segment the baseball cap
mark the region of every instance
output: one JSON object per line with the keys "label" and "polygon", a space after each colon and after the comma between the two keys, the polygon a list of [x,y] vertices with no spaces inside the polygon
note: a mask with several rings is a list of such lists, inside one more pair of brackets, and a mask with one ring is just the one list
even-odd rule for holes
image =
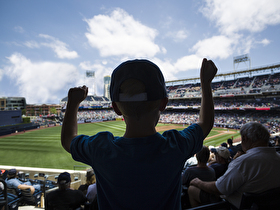
{"label": "baseball cap", "polygon": [[[167,94],[165,85],[165,81],[161,71],[158,66],[150,61],[142,59],[138,59],[134,60],[131,60],[124,62],[117,67],[113,72],[111,76],[110,92],[111,100],[115,102],[124,101],[152,101],[161,99],[167,97]],[[120,88],[122,83],[128,79],[136,79],[142,82],[145,86],[145,93],[141,93],[130,97],[121,93],[120,92]]]}
{"label": "baseball cap", "polygon": [[219,155],[220,156],[225,159],[228,159],[230,157],[230,153],[228,149],[225,147],[222,146],[218,148],[217,147],[216,151]]}
{"label": "baseball cap", "polygon": [[8,171],[8,175],[16,175],[17,171],[16,169],[11,169]]}
{"label": "baseball cap", "polygon": [[58,183],[62,183],[60,184],[64,183],[62,184],[69,183],[71,180],[71,176],[68,172],[65,172],[61,173],[58,177]]}

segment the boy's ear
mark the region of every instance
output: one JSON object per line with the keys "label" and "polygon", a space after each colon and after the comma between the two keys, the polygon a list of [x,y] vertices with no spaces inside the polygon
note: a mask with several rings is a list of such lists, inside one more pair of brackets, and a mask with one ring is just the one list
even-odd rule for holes
{"label": "boy's ear", "polygon": [[168,98],[166,97],[162,99],[161,99],[159,111],[164,111],[168,102]]}
{"label": "boy's ear", "polygon": [[114,102],[112,102],[113,109],[117,115],[122,115],[122,113],[119,109],[116,103]]}

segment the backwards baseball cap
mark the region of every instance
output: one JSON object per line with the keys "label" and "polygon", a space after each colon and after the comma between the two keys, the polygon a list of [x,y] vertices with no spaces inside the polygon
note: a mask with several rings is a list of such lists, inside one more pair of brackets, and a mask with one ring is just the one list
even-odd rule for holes
{"label": "backwards baseball cap", "polygon": [[[110,92],[111,100],[115,102],[126,101],[152,101],[161,99],[167,97],[167,95],[164,78],[161,71],[158,66],[148,60],[144,60],[140,59],[141,60],[131,60],[124,62],[117,67],[113,72],[111,77]],[[144,83],[145,89],[145,93],[142,93],[131,96],[132,97],[120,93],[120,88],[122,83],[128,79],[136,79]]]}
{"label": "backwards baseball cap", "polygon": [[17,171],[16,169],[11,169],[8,171],[8,175],[16,175]]}
{"label": "backwards baseball cap", "polygon": [[220,156],[225,159],[228,159],[230,157],[230,153],[228,149],[225,147],[222,146],[218,148],[217,147],[216,151],[218,154]]}
{"label": "backwards baseball cap", "polygon": [[58,181],[57,182],[61,184],[65,184],[70,182],[71,180],[71,176],[68,172],[65,172],[61,173],[58,177]]}

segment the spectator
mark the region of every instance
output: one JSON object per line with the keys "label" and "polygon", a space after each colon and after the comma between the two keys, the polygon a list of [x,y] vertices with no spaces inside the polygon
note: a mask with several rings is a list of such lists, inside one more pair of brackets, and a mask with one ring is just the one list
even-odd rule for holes
{"label": "spectator", "polygon": [[274,146],[277,152],[280,153],[280,137],[278,136],[276,136],[274,140],[275,140],[275,146]]}
{"label": "spectator", "polygon": [[87,86],[71,88],[68,93],[68,101],[62,128],[61,141],[66,151],[70,152],[75,160],[92,166],[95,172],[97,180],[97,196],[99,209],[181,209],[180,197],[181,193],[181,172],[185,161],[194,154],[201,150],[204,139],[212,128],[214,116],[211,82],[218,70],[212,61],[203,60],[201,70],[201,77],[202,99],[199,122],[181,131],[173,130],[166,131],[162,134],[156,132],[156,126],[161,112],[164,110],[168,101],[164,78],[159,68],[148,60],[137,60],[125,62],[115,69],[111,77],[110,93],[114,110],[118,115],[123,115],[126,126],[124,137],[115,137],[109,132],[101,132],[89,137],[85,135],[77,135],[77,123],[76,118],[79,105],[87,96]]}
{"label": "spectator", "polygon": [[6,181],[7,185],[8,188],[16,190],[17,193],[19,189],[20,190],[30,190],[30,193],[33,194],[34,194],[35,190],[39,191],[41,187],[39,184],[31,185],[33,184],[29,181],[25,182],[20,181],[16,176],[17,176],[17,170],[15,169],[10,169],[8,172],[7,177],[5,181]]}
{"label": "spectator", "polygon": [[183,209],[189,208],[190,206],[187,190],[189,186],[190,181],[196,177],[204,181],[212,181],[216,180],[215,177],[215,170],[207,166],[207,163],[209,159],[210,153],[210,152],[207,146],[203,146],[202,150],[197,153],[196,154],[197,164],[196,166],[188,167],[182,174],[182,185],[183,192],[181,196],[181,201]]}
{"label": "spectator", "polygon": [[215,173],[214,169],[207,166],[207,164],[210,154],[210,152],[207,146],[203,146],[202,150],[197,153],[196,154],[196,158],[198,163],[197,166],[190,167],[185,170],[182,174],[182,184],[187,187],[189,187],[189,184],[191,180],[197,177],[204,181],[212,181],[216,180],[215,177]]}
{"label": "spectator", "polygon": [[48,210],[61,210],[65,209],[70,210],[74,210],[80,207],[84,204],[87,200],[85,196],[82,192],[78,190],[74,190],[70,189],[71,179],[71,175],[67,172],[65,172],[60,174],[57,181],[59,189],[50,192],[46,195],[45,204],[45,209]]}
{"label": "spectator", "polygon": [[96,181],[95,175],[93,169],[91,168],[92,169],[88,169],[86,175],[86,184],[82,185],[79,185],[81,186],[77,189],[83,192],[85,196],[87,193],[88,188],[92,183],[93,185]]}
{"label": "spectator", "polygon": [[86,196],[89,201],[92,202],[93,202],[93,201],[97,195],[97,192],[96,183],[89,185]]}
{"label": "spectator", "polygon": [[214,146],[209,146],[210,152],[209,161],[208,159],[208,164],[206,165],[210,165],[216,161],[215,158],[216,148],[212,147]]}
{"label": "spectator", "polygon": [[237,151],[234,157],[233,156],[233,160],[234,160],[244,154],[246,153],[242,150],[242,148],[238,150]]}
{"label": "spectator", "polygon": [[253,122],[245,124],[241,129],[240,132],[242,140],[242,148],[246,153],[236,159],[229,164],[229,167],[225,174],[216,181],[212,182],[205,182],[198,179],[197,178],[192,180],[188,191],[192,206],[196,206],[203,203],[203,201],[199,196],[201,191],[213,195],[224,195],[227,200],[237,208],[239,208],[242,196],[242,193],[246,192],[251,193],[260,193],[280,186],[280,179],[279,181],[280,173],[280,155],[276,153],[275,149],[268,146],[270,134],[266,127],[265,127],[259,123]]}
{"label": "spectator", "polygon": [[230,137],[227,141],[228,147],[229,153],[230,151],[230,156],[233,158],[237,151],[236,147],[233,145],[233,141]]}
{"label": "spectator", "polygon": [[217,179],[224,174],[228,167],[228,166],[230,159],[230,154],[229,150],[225,147],[221,146],[222,147],[217,148],[215,154],[215,158],[216,162],[211,164],[210,167],[214,169],[215,171],[216,179]]}
{"label": "spectator", "polygon": [[227,148],[227,143],[225,142],[223,142],[220,146]]}

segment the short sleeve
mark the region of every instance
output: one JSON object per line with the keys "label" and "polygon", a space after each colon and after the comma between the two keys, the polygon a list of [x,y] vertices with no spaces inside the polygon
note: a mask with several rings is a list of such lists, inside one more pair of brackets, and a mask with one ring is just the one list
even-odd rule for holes
{"label": "short sleeve", "polygon": [[229,195],[231,194],[240,188],[243,184],[245,182],[244,177],[237,168],[233,167],[232,167],[228,169],[224,175],[219,178],[216,182],[216,186],[220,193],[224,195]]}

